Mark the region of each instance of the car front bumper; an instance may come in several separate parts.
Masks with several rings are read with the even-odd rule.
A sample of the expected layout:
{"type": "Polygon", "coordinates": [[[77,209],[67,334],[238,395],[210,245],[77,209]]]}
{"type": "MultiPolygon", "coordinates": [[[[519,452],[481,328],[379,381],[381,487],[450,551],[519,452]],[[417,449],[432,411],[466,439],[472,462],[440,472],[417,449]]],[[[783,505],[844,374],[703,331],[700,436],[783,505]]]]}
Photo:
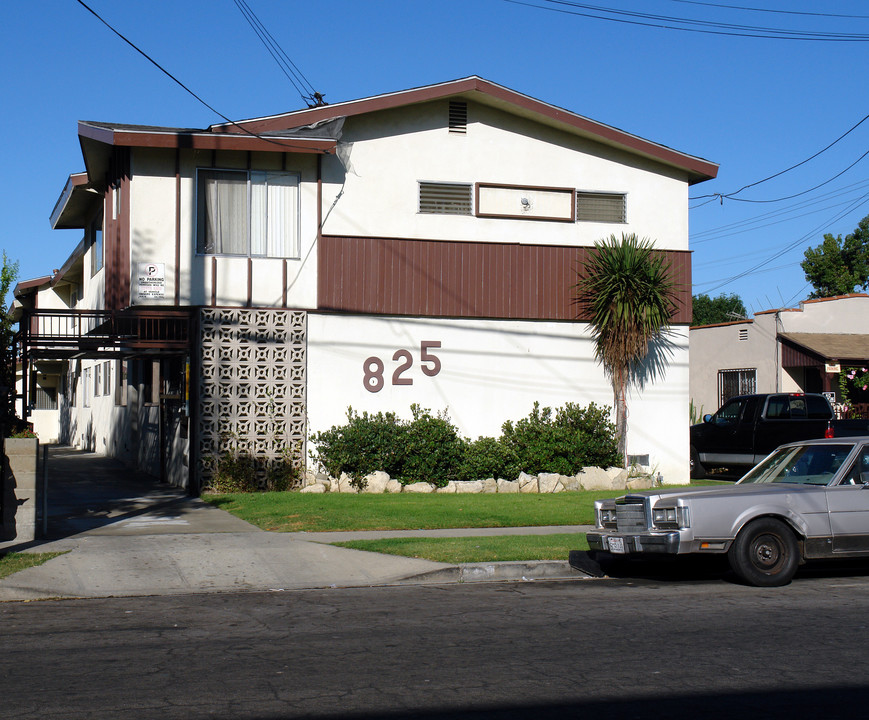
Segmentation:
{"type": "Polygon", "coordinates": [[[640,534],[612,532],[593,532],[587,533],[587,539],[590,550],[606,551],[616,554],[623,554],[627,555],[644,553],[653,554],[679,554],[681,537],[678,531],[667,531],[640,534]]]}

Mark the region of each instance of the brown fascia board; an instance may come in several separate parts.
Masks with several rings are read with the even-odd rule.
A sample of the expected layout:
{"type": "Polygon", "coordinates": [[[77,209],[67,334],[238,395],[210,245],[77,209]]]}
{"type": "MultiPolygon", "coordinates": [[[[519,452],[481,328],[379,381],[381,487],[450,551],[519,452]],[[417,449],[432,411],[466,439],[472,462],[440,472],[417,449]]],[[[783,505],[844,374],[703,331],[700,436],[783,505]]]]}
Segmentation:
{"type": "Polygon", "coordinates": [[[63,220],[64,213],[73,197],[77,193],[86,190],[89,182],[87,172],[71,174],[68,178],[63,190],[56,203],[49,218],[52,229],[67,229],[80,227],[80,225],[74,224],[66,224],[63,220]]]}
{"type": "Polygon", "coordinates": [[[653,159],[687,172],[690,185],[715,178],[718,171],[717,164],[653,142],[501,86],[476,76],[464,79],[356,100],[311,108],[272,116],[210,126],[209,131],[216,134],[236,134],[245,131],[264,133],[306,125],[340,116],[352,116],[457,96],[463,96],[541,122],[653,159]]]}
{"type": "Polygon", "coordinates": [[[37,278],[23,281],[16,284],[13,290],[14,297],[19,297],[26,294],[29,294],[40,287],[49,283],[53,277],[50,276],[45,276],[37,278]]]}
{"type": "Polygon", "coordinates": [[[690,326],[690,330],[701,329],[723,327],[745,324],[753,324],[753,319],[742,319],[740,320],[731,321],[720,323],[714,323],[703,325],[694,325],[690,326]]]}
{"type": "Polygon", "coordinates": [[[179,128],[161,128],[150,126],[118,125],[88,121],[79,121],[78,132],[80,139],[92,140],[108,146],[153,148],[262,151],[270,152],[321,153],[334,152],[336,140],[318,138],[314,139],[291,137],[265,137],[262,133],[237,135],[215,134],[207,130],[194,130],[179,128]]]}
{"type": "Polygon", "coordinates": [[[65,275],[82,259],[87,249],[87,238],[83,238],[76,247],[58,271],[55,272],[51,279],[51,286],[55,287],[63,280],[65,275]]]}

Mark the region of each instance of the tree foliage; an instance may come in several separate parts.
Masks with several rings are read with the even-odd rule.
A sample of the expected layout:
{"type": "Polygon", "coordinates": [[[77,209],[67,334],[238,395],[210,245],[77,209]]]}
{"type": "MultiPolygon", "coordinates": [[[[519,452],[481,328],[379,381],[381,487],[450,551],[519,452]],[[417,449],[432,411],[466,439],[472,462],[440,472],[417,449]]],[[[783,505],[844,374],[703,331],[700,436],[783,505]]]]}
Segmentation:
{"type": "Polygon", "coordinates": [[[736,294],[722,294],[714,298],[705,294],[693,295],[692,326],[708,325],[729,322],[743,318],[747,318],[747,311],[741,298],[736,294]]]}
{"type": "Polygon", "coordinates": [[[801,264],[806,278],[814,288],[809,297],[813,298],[832,297],[851,293],[857,290],[866,290],[869,285],[869,216],[865,216],[860,222],[855,230],[843,239],[840,235],[835,237],[827,233],[819,246],[805,250],[805,259],[801,264]]]}
{"type": "Polygon", "coordinates": [[[590,322],[595,341],[595,354],[613,385],[617,435],[619,442],[618,451],[627,462],[626,446],[627,430],[627,388],[637,377],[648,354],[650,343],[664,335],[676,310],[676,291],[671,265],[663,255],[654,252],[654,242],[624,232],[620,238],[612,234],[608,239],[597,242],[581,273],[575,289],[577,302],[590,322]]]}
{"type": "Polygon", "coordinates": [[[13,342],[15,332],[13,323],[8,315],[7,298],[18,275],[19,262],[11,262],[3,250],[0,272],[0,346],[2,354],[0,361],[0,428],[7,432],[14,427],[16,418],[14,399],[16,372],[13,342]]]}

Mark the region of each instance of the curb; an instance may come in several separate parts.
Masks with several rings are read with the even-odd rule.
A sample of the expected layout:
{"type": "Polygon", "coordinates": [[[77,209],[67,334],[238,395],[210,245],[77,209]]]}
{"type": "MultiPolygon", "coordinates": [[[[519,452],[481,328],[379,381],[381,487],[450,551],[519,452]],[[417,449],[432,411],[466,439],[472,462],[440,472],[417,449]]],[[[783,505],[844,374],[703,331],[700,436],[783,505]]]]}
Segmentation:
{"type": "Polygon", "coordinates": [[[470,563],[438,569],[401,579],[400,583],[453,583],[482,582],[587,579],[595,576],[576,570],[566,561],[530,561],[526,562],[504,561],[506,562],[470,563]]]}

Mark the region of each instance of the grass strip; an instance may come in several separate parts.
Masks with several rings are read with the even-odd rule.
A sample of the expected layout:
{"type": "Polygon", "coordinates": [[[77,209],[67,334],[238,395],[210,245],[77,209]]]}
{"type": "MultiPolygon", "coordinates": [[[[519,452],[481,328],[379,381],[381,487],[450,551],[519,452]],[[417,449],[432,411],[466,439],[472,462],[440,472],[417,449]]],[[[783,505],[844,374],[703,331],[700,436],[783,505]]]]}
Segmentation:
{"type": "Polygon", "coordinates": [[[35,553],[27,553],[12,552],[4,554],[0,554],[0,579],[4,578],[12,574],[28,568],[38,566],[43,564],[49,560],[60,555],[65,554],[65,552],[35,553]]]}
{"type": "MultiPolygon", "coordinates": [[[[204,494],[201,499],[265,530],[279,532],[312,532],[323,531],[517,527],[556,525],[585,525],[593,523],[593,504],[596,499],[624,495],[624,490],[608,491],[576,491],[548,494],[347,494],[343,493],[305,494],[294,492],[239,493],[229,494],[204,494]]],[[[700,484],[729,485],[733,483],[706,481],[700,484]]]]}
{"type": "Polygon", "coordinates": [[[566,561],[571,550],[589,550],[584,533],[562,533],[548,535],[496,536],[449,538],[395,538],[391,539],[337,542],[333,545],[361,550],[416,558],[451,564],[509,561],[560,560],[566,561]]]}

